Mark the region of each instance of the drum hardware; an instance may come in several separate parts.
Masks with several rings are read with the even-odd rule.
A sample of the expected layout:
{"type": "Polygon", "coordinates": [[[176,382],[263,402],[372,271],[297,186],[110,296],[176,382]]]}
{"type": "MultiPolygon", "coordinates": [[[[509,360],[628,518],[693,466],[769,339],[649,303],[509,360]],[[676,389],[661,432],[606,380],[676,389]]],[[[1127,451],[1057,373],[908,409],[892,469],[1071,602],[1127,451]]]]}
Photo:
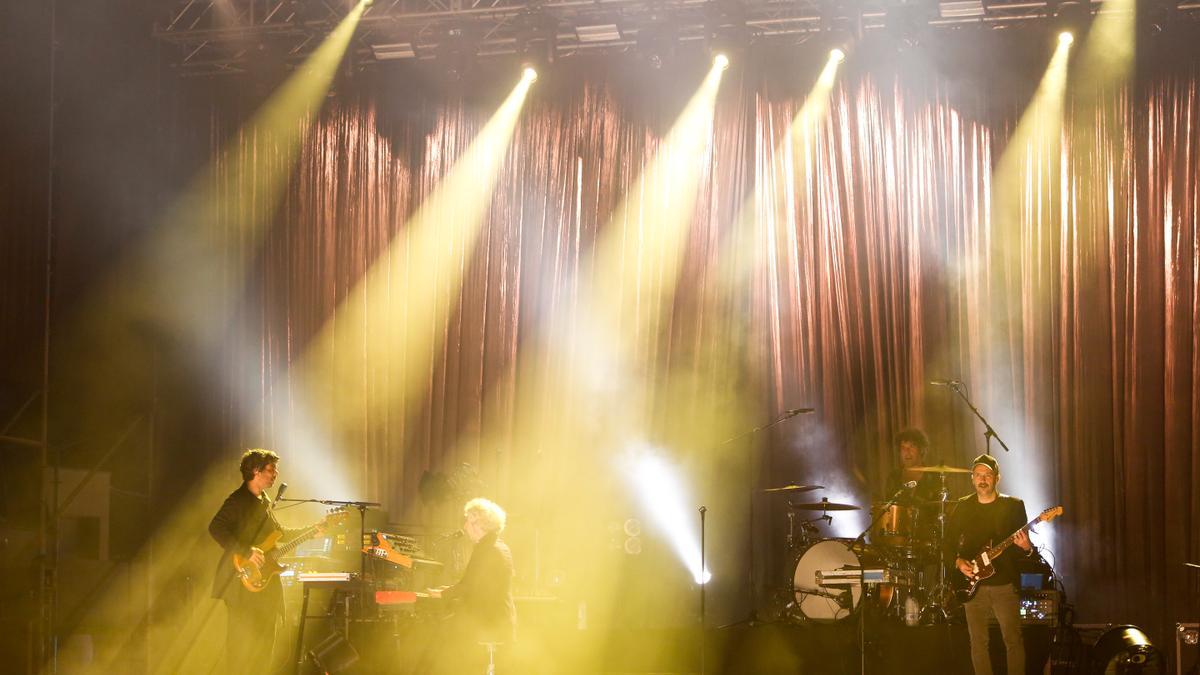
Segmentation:
{"type": "Polygon", "coordinates": [[[787,514],[788,520],[788,532],[786,538],[787,551],[791,554],[798,548],[805,548],[818,539],[819,531],[816,522],[821,520],[831,524],[832,516],[824,515],[798,522],[794,511],[789,510],[787,514]],[[799,534],[795,533],[798,526],[799,534]]]}
{"type": "Polygon", "coordinates": [[[822,498],[821,502],[805,503],[789,502],[789,508],[796,510],[821,511],[823,512],[861,510],[861,507],[855,505],[833,502],[828,501],[828,498],[822,498]]]}
{"type": "Polygon", "coordinates": [[[954,592],[946,577],[946,565],[943,559],[945,548],[946,505],[949,500],[949,493],[946,483],[947,475],[958,471],[938,471],[941,484],[938,494],[938,510],[935,540],[935,551],[937,560],[938,584],[927,593],[927,601],[921,612],[921,623],[944,623],[948,621],[953,602],[954,592]]]}

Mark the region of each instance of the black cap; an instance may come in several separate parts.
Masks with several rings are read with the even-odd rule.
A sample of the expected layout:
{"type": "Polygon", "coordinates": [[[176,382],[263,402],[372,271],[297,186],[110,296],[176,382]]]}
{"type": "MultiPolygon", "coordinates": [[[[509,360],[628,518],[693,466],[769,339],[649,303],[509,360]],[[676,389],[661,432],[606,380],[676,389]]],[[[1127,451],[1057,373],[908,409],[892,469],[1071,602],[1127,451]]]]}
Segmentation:
{"type": "Polygon", "coordinates": [[[992,456],[985,453],[976,457],[972,463],[972,469],[976,466],[981,464],[986,466],[991,469],[993,473],[998,475],[1000,473],[997,460],[992,456]]]}

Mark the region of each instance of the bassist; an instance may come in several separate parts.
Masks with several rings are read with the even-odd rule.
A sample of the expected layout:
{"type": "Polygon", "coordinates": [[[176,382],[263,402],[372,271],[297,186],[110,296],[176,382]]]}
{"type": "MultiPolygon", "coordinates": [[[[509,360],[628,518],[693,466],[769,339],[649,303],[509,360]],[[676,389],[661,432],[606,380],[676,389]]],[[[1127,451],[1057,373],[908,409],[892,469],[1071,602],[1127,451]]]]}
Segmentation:
{"type": "Polygon", "coordinates": [[[280,531],[287,537],[291,531],[281,527],[270,510],[271,502],[265,491],[277,481],[279,456],[270,450],[249,449],[241,457],[240,469],[244,483],[227,497],[209,525],[209,533],[223,549],[214,580],[212,596],[223,600],[227,608],[226,668],[221,672],[230,674],[251,673],[269,673],[277,621],[283,611],[282,585],[277,577],[273,577],[261,591],[253,593],[244,588],[236,576],[232,558],[237,555],[247,559],[252,565],[262,566],[266,554],[255,545],[273,532],[280,531]]]}
{"type": "Polygon", "coordinates": [[[970,640],[972,662],[976,675],[992,675],[988,649],[989,644],[988,625],[992,614],[997,618],[1006,647],[1007,674],[1018,675],[1025,673],[1025,651],[1020,629],[1019,600],[1016,588],[1019,577],[1016,563],[1020,557],[1034,554],[1033,547],[1024,529],[1027,520],[1024,501],[996,492],[1001,473],[995,457],[983,453],[973,461],[971,478],[975,493],[959,500],[947,527],[947,542],[954,547],[955,566],[966,579],[974,579],[976,573],[971,560],[985,549],[1017,532],[1012,542],[1017,548],[1007,550],[993,560],[994,575],[980,581],[973,597],[964,604],[970,640]]]}

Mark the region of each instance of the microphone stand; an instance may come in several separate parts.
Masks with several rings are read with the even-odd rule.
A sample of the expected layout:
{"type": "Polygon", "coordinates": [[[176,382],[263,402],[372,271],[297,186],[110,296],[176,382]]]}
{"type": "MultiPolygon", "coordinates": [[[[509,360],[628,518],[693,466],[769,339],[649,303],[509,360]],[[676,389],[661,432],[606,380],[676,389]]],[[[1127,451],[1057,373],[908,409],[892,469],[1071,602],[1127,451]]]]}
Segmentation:
{"type": "MultiPolygon", "coordinates": [[[[865,616],[867,609],[866,596],[868,589],[862,578],[862,568],[860,564],[860,592],[858,624],[858,633],[860,653],[860,673],[866,675],[866,658],[867,644],[865,638],[865,616]]],[[[848,550],[852,551],[862,543],[866,536],[875,526],[878,520],[889,507],[895,504],[905,491],[913,488],[904,485],[889,498],[873,516],[866,529],[861,532],[852,542],[847,545],[848,550]]],[[[855,609],[853,603],[853,591],[851,588],[850,592],[851,604],[851,612],[855,609]]]]}
{"type": "Polygon", "coordinates": [[[987,453],[991,456],[991,442],[994,438],[1006,452],[1010,452],[1010,449],[997,433],[980,411],[970,400],[964,392],[960,382],[954,382],[946,385],[951,389],[964,401],[971,412],[981,421],[985,428],[984,434],[987,453]]]}
{"type": "Polygon", "coordinates": [[[705,675],[705,633],[706,615],[705,606],[707,581],[705,577],[706,556],[705,539],[705,520],[707,508],[703,505],[698,508],[700,520],[700,573],[699,594],[700,608],[699,625],[700,629],[699,646],[700,675],[705,675]]]}
{"type": "Polygon", "coordinates": [[[906,490],[912,489],[905,485],[888,499],[873,516],[867,527],[847,546],[850,551],[862,544],[865,537],[875,526],[879,519],[888,508],[896,503],[906,490]]]}
{"type": "MultiPolygon", "coordinates": [[[[748,528],[749,560],[748,565],[751,602],[750,615],[745,619],[718,627],[718,629],[726,628],[744,623],[754,624],[757,614],[757,590],[755,582],[754,511],[755,484],[756,478],[753,465],[747,473],[748,487],[748,528]]],[[[798,408],[787,410],[766,424],[744,431],[708,447],[706,450],[714,450],[725,446],[773,427],[785,421],[802,414],[814,412],[815,408],[798,408]]]]}

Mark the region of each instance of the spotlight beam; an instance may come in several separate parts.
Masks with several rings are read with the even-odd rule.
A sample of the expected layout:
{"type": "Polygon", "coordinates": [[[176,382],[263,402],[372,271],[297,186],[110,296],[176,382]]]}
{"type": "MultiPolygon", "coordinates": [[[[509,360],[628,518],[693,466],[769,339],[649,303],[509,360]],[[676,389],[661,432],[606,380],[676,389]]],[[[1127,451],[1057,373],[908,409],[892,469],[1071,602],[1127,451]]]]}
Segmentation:
{"type": "Polygon", "coordinates": [[[434,351],[443,343],[445,325],[457,302],[457,295],[487,209],[511,137],[533,78],[527,75],[522,77],[504,102],[351,292],[347,295],[305,353],[297,367],[298,376],[311,400],[320,400],[328,418],[323,421],[337,441],[349,441],[348,433],[359,426],[363,417],[405,411],[407,400],[425,385],[434,351]]]}

